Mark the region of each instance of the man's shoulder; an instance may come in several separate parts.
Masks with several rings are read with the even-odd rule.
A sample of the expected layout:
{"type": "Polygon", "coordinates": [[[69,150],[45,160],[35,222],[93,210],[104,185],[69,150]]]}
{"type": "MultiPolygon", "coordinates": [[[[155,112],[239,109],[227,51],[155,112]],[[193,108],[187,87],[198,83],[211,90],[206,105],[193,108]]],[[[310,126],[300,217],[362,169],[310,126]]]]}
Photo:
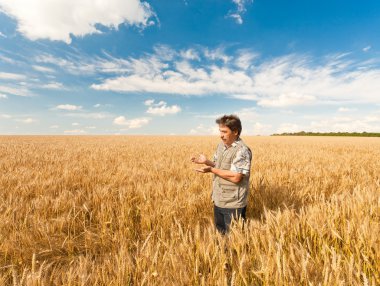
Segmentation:
{"type": "Polygon", "coordinates": [[[237,140],[239,141],[234,141],[237,143],[237,147],[240,149],[243,149],[251,151],[250,147],[247,145],[245,143],[242,139],[237,140]]]}
{"type": "Polygon", "coordinates": [[[237,144],[239,154],[249,156],[247,157],[252,157],[252,152],[249,146],[246,145],[243,140],[239,139],[241,140],[237,141],[238,145],[237,144]]]}

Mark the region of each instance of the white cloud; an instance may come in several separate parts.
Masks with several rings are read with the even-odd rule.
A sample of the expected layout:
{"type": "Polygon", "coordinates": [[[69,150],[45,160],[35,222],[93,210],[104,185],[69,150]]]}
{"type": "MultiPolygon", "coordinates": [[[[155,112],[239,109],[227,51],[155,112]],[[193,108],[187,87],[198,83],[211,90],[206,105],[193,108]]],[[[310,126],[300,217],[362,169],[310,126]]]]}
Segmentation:
{"type": "Polygon", "coordinates": [[[371,46],[367,46],[362,49],[364,53],[365,52],[366,52],[370,50],[371,48],[371,46]]]}
{"type": "Polygon", "coordinates": [[[135,129],[140,128],[145,125],[146,125],[150,122],[151,118],[144,118],[146,117],[140,118],[136,118],[127,120],[124,116],[119,116],[114,119],[113,123],[117,125],[121,125],[126,127],[129,129],[135,129]]]}
{"type": "Polygon", "coordinates": [[[96,126],[88,126],[85,128],[90,129],[96,129],[96,126]]]}
{"type": "Polygon", "coordinates": [[[199,52],[194,49],[186,49],[188,50],[184,50],[180,52],[181,57],[187,60],[200,60],[199,52]]]}
{"type": "Polygon", "coordinates": [[[120,24],[135,25],[141,27],[145,27],[153,23],[150,18],[155,15],[149,4],[138,0],[106,0],[88,1],[66,0],[47,1],[43,0],[0,0],[0,10],[17,20],[18,27],[18,31],[31,40],[44,39],[63,41],[67,43],[71,43],[71,35],[81,37],[88,34],[101,33],[96,27],[96,23],[107,27],[117,29],[120,24]]]}
{"type": "Polygon", "coordinates": [[[7,38],[7,36],[0,31],[0,37],[7,38]]]}
{"type": "Polygon", "coordinates": [[[52,82],[45,84],[39,87],[46,89],[56,89],[56,90],[60,89],[64,89],[64,87],[62,83],[56,82],[52,82]]]}
{"type": "Polygon", "coordinates": [[[27,124],[33,123],[37,121],[36,119],[31,118],[28,118],[24,119],[17,119],[16,121],[27,124]]]}
{"type": "Polygon", "coordinates": [[[86,112],[82,112],[78,113],[78,112],[76,113],[68,113],[64,114],[65,116],[72,117],[80,118],[93,119],[103,119],[112,117],[112,115],[108,113],[104,113],[100,112],[96,113],[86,112]]]}
{"type": "Polygon", "coordinates": [[[8,57],[1,55],[0,56],[0,60],[7,63],[14,64],[16,61],[8,57]]]}
{"type": "Polygon", "coordinates": [[[190,130],[189,133],[191,135],[217,135],[219,132],[218,126],[215,124],[211,126],[207,126],[203,124],[199,124],[198,126],[190,130]]]}
{"type": "Polygon", "coordinates": [[[81,129],[76,129],[72,130],[65,130],[64,133],[67,134],[81,134],[86,133],[86,131],[81,129]]]}
{"type": "Polygon", "coordinates": [[[26,76],[21,74],[10,73],[4,72],[0,72],[0,79],[9,80],[22,80],[26,79],[26,76]]]}
{"type": "Polygon", "coordinates": [[[4,93],[9,94],[20,96],[30,96],[32,95],[28,89],[24,87],[16,87],[4,86],[0,85],[0,92],[4,93]]]}
{"type": "Polygon", "coordinates": [[[278,128],[276,133],[291,133],[298,132],[302,131],[302,129],[299,125],[292,123],[284,123],[282,124],[281,124],[279,128],[278,128]]]}
{"type": "Polygon", "coordinates": [[[256,54],[248,51],[240,51],[235,55],[226,55],[221,48],[211,52],[207,49],[199,48],[205,54],[205,59],[202,64],[189,62],[179,56],[170,61],[161,60],[156,54],[128,60],[130,66],[124,65],[130,71],[118,76],[109,78],[90,86],[96,90],[116,91],[125,93],[134,92],[161,93],[199,96],[217,94],[247,100],[257,101],[259,105],[266,107],[280,107],[337,102],[368,103],[380,103],[378,92],[380,88],[380,68],[372,62],[364,62],[348,59],[349,54],[330,55],[324,58],[314,59],[310,57],[297,55],[289,55],[258,62],[256,54]]]}
{"type": "Polygon", "coordinates": [[[181,108],[177,105],[168,106],[166,102],[162,101],[156,104],[154,104],[154,100],[147,100],[143,103],[148,106],[149,106],[148,110],[146,112],[150,114],[164,116],[168,114],[175,114],[180,112],[181,110],[181,108]]]}
{"type": "MultiPolygon", "coordinates": [[[[248,128],[247,132],[248,134],[253,133],[253,135],[268,135],[272,134],[272,125],[268,124],[264,124],[259,122],[256,122],[253,126],[252,132],[248,128]]],[[[245,129],[247,129],[246,127],[245,129]]]]}
{"type": "Polygon", "coordinates": [[[292,94],[281,94],[279,97],[275,98],[269,98],[259,99],[257,104],[260,106],[269,107],[284,107],[298,105],[304,105],[313,103],[316,99],[314,96],[309,95],[305,95],[294,93],[290,93],[292,94]]]}
{"type": "Polygon", "coordinates": [[[144,105],[149,106],[150,106],[154,103],[154,99],[148,99],[150,100],[146,100],[144,103],[144,105]]]}
{"type": "Polygon", "coordinates": [[[368,122],[368,117],[366,121],[366,119],[355,119],[343,121],[338,121],[336,117],[332,119],[324,119],[316,121],[312,121],[309,128],[306,130],[314,132],[380,132],[379,124],[370,124],[374,122],[368,122]]]}
{"type": "Polygon", "coordinates": [[[235,61],[235,65],[239,68],[243,70],[247,70],[253,63],[253,60],[257,58],[259,54],[253,53],[250,51],[240,51],[240,53],[237,57],[235,61]]]}
{"type": "Polygon", "coordinates": [[[0,99],[6,99],[9,97],[5,94],[0,93],[0,99]]]}
{"type": "Polygon", "coordinates": [[[50,127],[51,129],[55,129],[59,128],[59,125],[51,125],[50,127]]]}
{"type": "Polygon", "coordinates": [[[338,112],[350,112],[358,110],[356,108],[352,108],[340,107],[338,110],[338,112]]]}
{"type": "Polygon", "coordinates": [[[0,118],[7,119],[9,119],[13,117],[7,114],[0,114],[0,118]]]}
{"type": "Polygon", "coordinates": [[[102,105],[100,104],[96,104],[92,107],[98,108],[102,105]]]}
{"type": "Polygon", "coordinates": [[[246,6],[250,3],[252,3],[252,0],[232,0],[232,1],[236,6],[236,10],[230,10],[228,15],[227,17],[233,18],[237,24],[243,24],[242,13],[243,15],[246,11],[246,6]]]}
{"type": "Polygon", "coordinates": [[[226,54],[223,47],[221,47],[214,49],[210,49],[206,48],[203,50],[204,56],[208,59],[214,61],[220,60],[224,62],[225,63],[229,62],[232,58],[226,54]]]}
{"type": "Polygon", "coordinates": [[[74,122],[76,123],[72,123],[72,126],[79,126],[81,124],[74,122]]]}
{"type": "Polygon", "coordinates": [[[67,104],[60,104],[62,105],[58,105],[54,108],[56,109],[63,110],[67,110],[72,111],[81,110],[82,108],[82,106],[67,104]]]}
{"type": "Polygon", "coordinates": [[[37,71],[45,73],[53,73],[56,71],[53,69],[45,66],[37,65],[33,65],[32,68],[37,71]]]}

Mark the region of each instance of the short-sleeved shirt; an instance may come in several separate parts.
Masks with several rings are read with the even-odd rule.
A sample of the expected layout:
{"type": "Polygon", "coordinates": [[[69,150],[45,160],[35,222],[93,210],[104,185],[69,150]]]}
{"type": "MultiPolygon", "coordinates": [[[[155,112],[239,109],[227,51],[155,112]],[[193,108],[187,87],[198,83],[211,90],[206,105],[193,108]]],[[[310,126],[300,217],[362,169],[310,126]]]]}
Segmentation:
{"type": "MultiPolygon", "coordinates": [[[[249,175],[250,171],[251,165],[252,154],[249,148],[245,146],[244,146],[239,150],[238,150],[232,162],[230,170],[234,172],[243,174],[244,175],[249,175]]],[[[242,139],[238,139],[230,145],[234,147],[238,144],[237,142],[242,139]]],[[[216,152],[213,157],[213,162],[216,162],[218,158],[217,157],[217,152],[216,152]]],[[[228,149],[224,146],[224,151],[228,149]]]]}

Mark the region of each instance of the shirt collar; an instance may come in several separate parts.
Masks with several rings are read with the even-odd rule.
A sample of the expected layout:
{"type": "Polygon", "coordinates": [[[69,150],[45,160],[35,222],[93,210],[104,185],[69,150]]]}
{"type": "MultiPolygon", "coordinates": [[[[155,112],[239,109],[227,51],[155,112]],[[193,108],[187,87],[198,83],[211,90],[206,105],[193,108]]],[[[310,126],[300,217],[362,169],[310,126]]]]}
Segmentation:
{"type": "MultiPolygon", "coordinates": [[[[237,143],[242,139],[239,138],[237,139],[232,143],[230,147],[235,147],[239,144],[237,143]]],[[[224,150],[228,149],[227,148],[226,144],[225,146],[224,144],[224,150]]]]}

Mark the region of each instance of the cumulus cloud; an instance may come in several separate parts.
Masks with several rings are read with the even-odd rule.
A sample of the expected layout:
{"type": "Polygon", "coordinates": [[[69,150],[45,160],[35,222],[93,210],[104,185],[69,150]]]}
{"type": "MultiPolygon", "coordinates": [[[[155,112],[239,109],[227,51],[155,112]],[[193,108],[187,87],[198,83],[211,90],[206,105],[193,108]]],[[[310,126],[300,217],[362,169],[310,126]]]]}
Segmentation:
{"type": "Polygon", "coordinates": [[[31,40],[44,39],[63,41],[69,44],[72,40],[70,35],[81,37],[88,34],[101,33],[96,25],[99,24],[106,27],[117,29],[120,24],[135,25],[141,27],[145,27],[154,23],[150,18],[154,16],[154,12],[148,3],[137,0],[107,0],[87,1],[65,0],[48,1],[40,0],[0,0],[0,10],[13,18],[17,20],[18,31],[31,40]]]}
{"type": "Polygon", "coordinates": [[[162,101],[158,102],[159,103],[154,103],[154,100],[147,100],[143,103],[148,106],[149,106],[148,110],[146,112],[150,114],[164,116],[168,114],[175,114],[180,112],[181,110],[181,108],[177,105],[168,106],[166,102],[162,101]]]}
{"type": "Polygon", "coordinates": [[[114,119],[113,123],[117,125],[121,125],[127,128],[128,129],[135,129],[140,128],[146,125],[150,122],[151,118],[142,117],[142,118],[127,119],[123,116],[119,116],[114,119]]]}
{"type": "Polygon", "coordinates": [[[0,93],[0,99],[6,99],[9,97],[5,94],[0,93]]]}
{"type": "Polygon", "coordinates": [[[82,108],[82,106],[67,104],[60,104],[62,105],[58,105],[54,108],[60,110],[67,110],[72,111],[81,110],[82,108]]]}

